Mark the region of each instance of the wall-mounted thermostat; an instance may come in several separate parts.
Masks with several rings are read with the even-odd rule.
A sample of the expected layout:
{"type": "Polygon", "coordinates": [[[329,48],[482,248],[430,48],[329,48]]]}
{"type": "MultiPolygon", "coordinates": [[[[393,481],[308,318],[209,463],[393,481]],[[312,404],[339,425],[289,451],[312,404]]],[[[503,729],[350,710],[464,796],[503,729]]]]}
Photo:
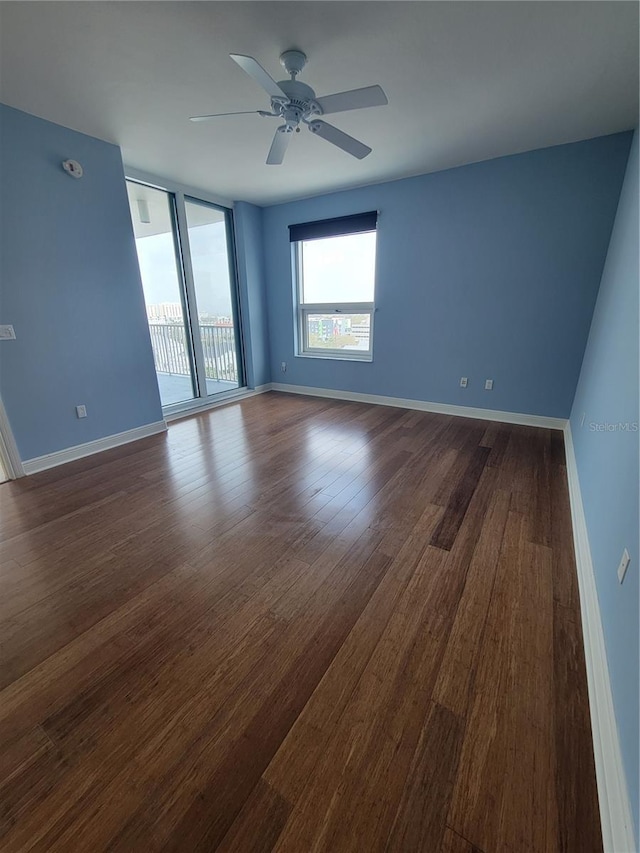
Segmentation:
{"type": "Polygon", "coordinates": [[[73,177],[77,178],[81,178],[83,175],[83,168],[77,161],[69,159],[62,162],[63,168],[67,173],[73,177]]]}

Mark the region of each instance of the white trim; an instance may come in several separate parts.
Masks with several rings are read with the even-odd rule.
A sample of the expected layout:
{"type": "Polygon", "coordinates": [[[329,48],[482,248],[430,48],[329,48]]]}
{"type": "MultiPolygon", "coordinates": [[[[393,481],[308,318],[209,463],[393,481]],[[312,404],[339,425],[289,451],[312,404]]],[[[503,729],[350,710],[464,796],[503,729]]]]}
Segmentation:
{"type": "Polygon", "coordinates": [[[567,474],[569,489],[574,543],[579,589],[594,751],[603,840],[605,853],[632,853],[636,851],[630,805],[615,716],[603,632],[585,516],[570,425],[568,422],[564,431],[567,474]]]}
{"type": "Polygon", "coordinates": [[[270,389],[282,392],[382,405],[470,418],[554,429],[565,429],[566,419],[477,408],[394,397],[303,386],[299,386],[273,382],[270,389]]]}
{"type": "Polygon", "coordinates": [[[300,329],[298,340],[301,344],[295,353],[295,357],[320,358],[350,361],[373,362],[374,315],[376,310],[374,303],[338,303],[319,307],[315,304],[298,304],[298,316],[300,329]],[[339,316],[354,314],[369,316],[369,346],[367,350],[342,348],[337,349],[312,347],[309,343],[309,323],[310,315],[339,316]]]}
{"type": "MultiPolygon", "coordinates": [[[[374,299],[368,302],[305,303],[303,299],[304,282],[303,269],[303,250],[304,240],[291,242],[292,254],[292,274],[294,285],[294,305],[296,309],[295,336],[295,357],[330,359],[368,363],[373,362],[374,316],[376,311],[375,304],[375,288],[378,252],[375,253],[374,285],[374,299]],[[369,328],[369,346],[367,351],[342,349],[314,348],[309,345],[308,334],[308,319],[310,314],[328,314],[340,316],[342,314],[368,314],[370,319],[369,328]]],[[[372,233],[377,234],[376,228],[372,233]]]]}
{"type": "Polygon", "coordinates": [[[23,465],[24,471],[28,475],[36,473],[116,447],[156,434],[166,431],[167,423],[163,420],[112,435],[24,461],[23,465]]]}
{"type": "MultiPolygon", "coordinates": [[[[225,393],[224,398],[206,402],[188,409],[164,414],[163,420],[62,450],[27,460],[20,464],[20,472],[17,476],[33,474],[122,445],[165,431],[169,422],[267,392],[272,389],[270,382],[251,389],[243,388],[225,393]]],[[[2,419],[4,411],[0,402],[0,426],[4,430],[2,419]]]]}
{"type": "Polygon", "coordinates": [[[362,302],[333,301],[335,302],[317,303],[306,303],[300,302],[298,307],[307,312],[333,315],[348,314],[358,314],[373,313],[375,309],[374,301],[362,302]]]}
{"type": "Polygon", "coordinates": [[[373,362],[373,354],[371,350],[365,351],[361,351],[341,349],[309,349],[295,353],[295,358],[304,358],[359,362],[367,364],[373,362]],[[355,352],[360,352],[356,357],[355,352]],[[353,353],[348,355],[348,352],[353,353]]]}
{"type": "Polygon", "coordinates": [[[4,406],[0,398],[0,456],[2,460],[2,464],[5,469],[9,479],[14,479],[24,476],[25,473],[22,462],[4,406]]]}
{"type": "Polygon", "coordinates": [[[173,411],[165,411],[164,416],[167,423],[181,419],[248,398],[271,390],[271,383],[267,383],[256,387],[254,389],[242,388],[235,391],[224,392],[224,397],[221,393],[217,399],[204,401],[188,407],[173,411]]]}

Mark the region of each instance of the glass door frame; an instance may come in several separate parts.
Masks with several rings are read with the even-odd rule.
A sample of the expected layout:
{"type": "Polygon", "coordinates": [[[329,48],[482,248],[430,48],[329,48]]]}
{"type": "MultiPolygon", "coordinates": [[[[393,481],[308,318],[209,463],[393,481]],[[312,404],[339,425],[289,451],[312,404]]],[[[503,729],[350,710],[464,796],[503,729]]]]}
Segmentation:
{"type": "MultiPolygon", "coordinates": [[[[184,217],[182,222],[179,220],[179,232],[185,235],[185,243],[188,251],[182,253],[185,266],[185,276],[190,305],[197,307],[197,299],[189,238],[189,234],[185,202],[211,208],[223,214],[224,218],[231,305],[234,328],[234,336],[238,382],[238,388],[216,394],[214,398],[218,399],[227,394],[235,394],[238,390],[246,387],[246,381],[243,355],[244,349],[241,331],[241,325],[239,290],[236,263],[235,237],[233,225],[233,209],[184,193],[181,198],[181,210],[179,214],[184,217]]],[[[197,377],[203,384],[206,393],[206,368],[203,348],[200,335],[193,335],[193,324],[191,324],[192,335],[196,340],[196,360],[198,364],[197,377]]],[[[205,394],[198,399],[208,399],[209,395],[205,394]]],[[[198,325],[199,321],[196,315],[194,323],[198,325]]]]}
{"type": "Polygon", "coordinates": [[[172,211],[173,231],[177,270],[181,286],[181,294],[192,369],[192,380],[196,394],[193,399],[161,407],[165,417],[209,407],[219,401],[244,394],[247,388],[241,302],[239,288],[233,212],[233,203],[222,199],[215,199],[209,194],[165,180],[133,168],[125,168],[125,180],[160,190],[168,194],[172,211]],[[200,335],[194,334],[194,324],[198,326],[196,291],[189,242],[185,201],[197,203],[219,210],[225,217],[227,252],[235,336],[236,358],[238,374],[238,387],[212,395],[207,395],[205,359],[200,335]]]}

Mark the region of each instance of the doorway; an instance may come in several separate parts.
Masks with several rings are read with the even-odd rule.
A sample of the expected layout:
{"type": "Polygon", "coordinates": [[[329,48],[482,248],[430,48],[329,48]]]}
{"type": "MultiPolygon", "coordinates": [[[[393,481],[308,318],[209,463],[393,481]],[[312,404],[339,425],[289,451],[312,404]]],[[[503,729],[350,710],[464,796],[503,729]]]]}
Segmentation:
{"type": "Polygon", "coordinates": [[[126,181],[158,385],[163,409],[167,412],[179,411],[236,390],[244,385],[238,317],[238,305],[233,246],[232,214],[229,209],[132,180],[126,181]]]}

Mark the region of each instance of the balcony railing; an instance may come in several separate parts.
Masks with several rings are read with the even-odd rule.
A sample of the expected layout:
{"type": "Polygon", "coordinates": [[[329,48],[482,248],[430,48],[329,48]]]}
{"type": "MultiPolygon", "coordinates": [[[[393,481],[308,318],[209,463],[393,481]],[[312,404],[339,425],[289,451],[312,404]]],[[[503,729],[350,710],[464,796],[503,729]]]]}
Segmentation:
{"type": "MultiPolygon", "coordinates": [[[[199,327],[204,356],[206,377],[208,379],[238,382],[238,375],[236,356],[235,331],[233,326],[217,324],[201,324],[199,327]]],[[[185,329],[182,324],[165,324],[149,323],[155,366],[157,372],[183,376],[187,376],[191,374],[189,353],[186,340],[185,329]]]]}

